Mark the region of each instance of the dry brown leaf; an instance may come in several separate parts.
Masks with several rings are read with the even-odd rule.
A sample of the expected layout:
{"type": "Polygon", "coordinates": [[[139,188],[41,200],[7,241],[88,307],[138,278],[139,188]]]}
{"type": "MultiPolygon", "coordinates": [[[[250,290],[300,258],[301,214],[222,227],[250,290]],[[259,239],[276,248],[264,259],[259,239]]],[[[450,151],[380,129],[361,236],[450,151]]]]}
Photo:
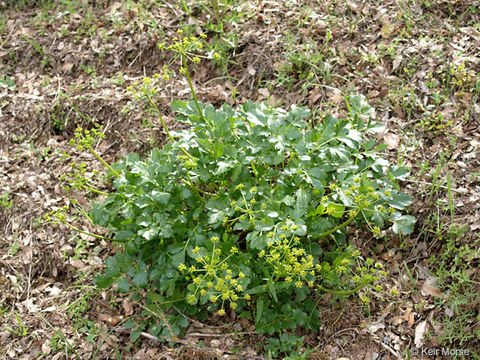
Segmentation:
{"type": "Polygon", "coordinates": [[[419,348],[423,345],[424,341],[425,334],[427,329],[427,322],[428,321],[424,320],[417,325],[415,329],[415,334],[414,343],[417,348],[419,348]]]}
{"type": "Polygon", "coordinates": [[[266,98],[270,96],[270,90],[269,92],[268,88],[259,88],[258,91],[258,93],[266,98]]]}
{"type": "Polygon", "coordinates": [[[421,290],[421,294],[424,296],[432,296],[439,297],[443,296],[443,294],[435,285],[435,279],[433,278],[428,278],[423,284],[421,290]]]}
{"type": "Polygon", "coordinates": [[[408,322],[407,324],[409,328],[413,328],[412,327],[415,321],[415,317],[414,313],[410,313],[409,315],[408,322]]]}
{"type": "Polygon", "coordinates": [[[388,146],[389,149],[398,149],[400,143],[400,139],[398,135],[392,133],[388,133],[384,135],[383,140],[388,146]]]}
{"type": "Polygon", "coordinates": [[[133,314],[133,307],[132,303],[126,300],[124,300],[122,304],[123,310],[124,308],[125,315],[127,315],[128,316],[133,314]]]}
{"type": "Polygon", "coordinates": [[[403,57],[401,53],[397,53],[399,54],[396,54],[394,59],[393,61],[392,68],[392,72],[396,70],[399,66],[401,63],[403,59],[403,57]]]}

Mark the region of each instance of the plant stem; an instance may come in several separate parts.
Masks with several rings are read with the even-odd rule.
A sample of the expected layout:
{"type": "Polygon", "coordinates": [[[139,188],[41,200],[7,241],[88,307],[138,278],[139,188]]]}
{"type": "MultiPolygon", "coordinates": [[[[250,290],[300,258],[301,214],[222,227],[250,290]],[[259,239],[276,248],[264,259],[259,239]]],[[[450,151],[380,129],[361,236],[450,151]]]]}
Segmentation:
{"type": "Polygon", "coordinates": [[[88,148],[91,153],[108,169],[117,177],[120,177],[121,175],[121,174],[112,168],[109,164],[104,161],[102,157],[97,154],[95,150],[89,145],[88,148]]]}
{"type": "Polygon", "coordinates": [[[194,90],[187,64],[186,57],[184,54],[181,54],[182,61],[185,72],[190,89],[199,114],[202,120],[205,120],[200,105],[196,96],[195,90],[194,90]]]}
{"type": "Polygon", "coordinates": [[[352,216],[344,222],[333,228],[332,229],[320,234],[316,236],[313,237],[316,239],[320,239],[332,234],[333,233],[340,229],[341,229],[346,226],[354,220],[357,216],[357,215],[353,216],[352,216]]]}
{"type": "Polygon", "coordinates": [[[66,221],[62,220],[57,220],[59,221],[66,225],[68,227],[77,232],[93,237],[99,239],[108,240],[112,240],[106,237],[88,232],[82,230],[73,225],[72,225],[66,221]]]}
{"type": "Polygon", "coordinates": [[[149,102],[153,107],[157,115],[161,122],[163,128],[168,138],[173,142],[175,141],[173,137],[171,135],[160,111],[155,103],[151,98],[149,94],[145,91],[144,93],[146,96],[149,102]]]}
{"type": "Polygon", "coordinates": [[[83,185],[83,187],[87,190],[94,192],[101,195],[108,196],[109,194],[100,190],[94,188],[87,185],[83,185]]]}
{"type": "Polygon", "coordinates": [[[318,288],[322,291],[330,294],[343,296],[347,296],[357,292],[368,283],[366,282],[362,282],[362,283],[353,289],[351,290],[346,290],[344,291],[327,289],[320,285],[317,285],[318,288]]]}
{"type": "MultiPolygon", "coordinates": [[[[160,111],[155,103],[147,92],[144,92],[144,93],[148,100],[150,104],[154,109],[157,115],[161,122],[163,128],[167,136],[170,140],[170,141],[175,142],[175,140],[172,135],[171,135],[160,111]]],[[[192,158],[192,154],[191,156],[187,151],[182,148],[179,149],[187,156],[191,158],[192,158]]]]}

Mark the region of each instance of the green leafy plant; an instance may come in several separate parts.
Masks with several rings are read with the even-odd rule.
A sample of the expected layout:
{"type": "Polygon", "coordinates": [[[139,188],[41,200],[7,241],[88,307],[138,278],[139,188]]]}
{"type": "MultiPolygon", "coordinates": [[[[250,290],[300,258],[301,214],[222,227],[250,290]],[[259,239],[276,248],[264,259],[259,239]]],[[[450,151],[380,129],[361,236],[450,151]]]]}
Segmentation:
{"type": "MultiPolygon", "coordinates": [[[[480,332],[480,318],[476,309],[480,301],[479,283],[476,271],[480,254],[477,246],[480,242],[478,238],[470,244],[465,244],[464,237],[467,228],[452,224],[446,231],[440,257],[431,257],[430,262],[438,280],[438,285],[444,295],[438,299],[438,306],[446,306],[446,316],[438,320],[442,327],[442,333],[438,338],[440,344],[447,346],[465,346],[465,344],[473,345],[472,350],[479,344],[480,332]]],[[[472,355],[480,356],[476,351],[472,355]]]]}
{"type": "Polygon", "coordinates": [[[9,211],[12,209],[13,205],[13,201],[14,200],[10,199],[10,192],[6,192],[6,193],[0,195],[0,207],[6,208],[8,212],[9,211]]]}
{"type": "MultiPolygon", "coordinates": [[[[94,205],[86,217],[96,225],[106,228],[117,249],[116,254],[107,260],[104,273],[94,279],[98,287],[105,288],[115,284],[120,292],[127,293],[143,308],[142,321],[130,320],[125,324],[135,341],[144,330],[164,340],[176,338],[188,324],[188,317],[204,318],[210,313],[225,317],[228,309],[255,321],[258,331],[272,334],[285,329],[318,328],[315,298],[319,292],[347,297],[375,281],[382,272],[380,264],[363,259],[347,238],[346,231],[349,226],[367,226],[375,237],[388,225],[397,235],[413,232],[415,218],[402,213],[411,202],[409,195],[400,192],[397,181],[408,177],[408,169],[390,165],[379,152],[386,147],[376,145],[370,135],[381,128],[373,121],[374,111],[360,95],[347,98],[348,116],[341,120],[330,115],[312,120],[309,109],[293,106],[288,110],[247,102],[236,110],[225,104],[219,109],[198,102],[190,77],[188,62],[200,62],[194,51],[202,47],[201,41],[193,37],[185,37],[169,47],[180,56],[181,72],[186,76],[193,98],[191,102],[173,101],[172,108],[177,114],[177,121],[189,126],[187,130],[169,131],[155,101],[156,84],[162,76],[158,74],[130,87],[138,100],[143,99],[159,117],[168,139],[161,149],[154,149],[146,159],[131,153],[121,162],[111,166],[95,151],[93,145],[104,134],[98,129],[86,130],[78,129],[71,144],[91,152],[106,168],[114,190],[100,203],[94,205]]],[[[91,234],[68,223],[67,206],[47,215],[48,219],[66,224],[75,230],[91,234]]],[[[283,352],[292,350],[281,337],[278,344],[271,343],[273,350],[283,352]]],[[[86,188],[81,169],[80,175],[71,177],[78,188],[86,188]]],[[[107,237],[90,234],[102,240],[107,237]]]]}
{"type": "MultiPolygon", "coordinates": [[[[104,202],[93,207],[90,216],[94,223],[108,229],[120,250],[107,261],[106,272],[96,278],[97,285],[104,288],[115,283],[120,291],[137,293],[134,298],[147,304],[145,309],[153,318],[162,313],[165,319],[149,328],[156,335],[160,335],[177,310],[176,321],[185,327],[186,319],[181,314],[205,316],[208,311],[225,316],[227,307],[240,312],[254,313],[259,331],[271,333],[287,327],[310,326],[309,313],[313,308],[306,299],[318,290],[347,296],[376,279],[378,265],[360,260],[359,252],[348,246],[345,231],[347,226],[366,224],[375,235],[388,223],[396,233],[411,233],[415,219],[400,212],[411,203],[407,194],[399,193],[396,179],[404,178],[408,173],[405,169],[390,165],[376,153],[373,140],[366,140],[368,134],[378,128],[371,118],[372,110],[359,95],[349,100],[350,116],[342,121],[328,115],[315,126],[308,125],[309,110],[293,106],[289,111],[246,102],[238,111],[226,105],[219,109],[193,101],[172,103],[180,121],[190,125],[191,129],[168,132],[170,140],[162,149],[155,149],[145,161],[135,154],[129,154],[123,162],[110,168],[115,192],[107,196],[104,202]],[[280,317],[290,311],[292,316],[280,317]]],[[[79,145],[92,151],[91,141],[77,134],[79,145]]],[[[178,323],[174,329],[167,328],[166,338],[181,331],[178,323]]]]}

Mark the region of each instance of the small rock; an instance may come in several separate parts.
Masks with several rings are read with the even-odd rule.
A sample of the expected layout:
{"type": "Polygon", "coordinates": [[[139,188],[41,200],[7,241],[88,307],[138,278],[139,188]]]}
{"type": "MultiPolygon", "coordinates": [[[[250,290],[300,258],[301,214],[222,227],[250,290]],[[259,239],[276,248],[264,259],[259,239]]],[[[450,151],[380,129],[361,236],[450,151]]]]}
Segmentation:
{"type": "Polygon", "coordinates": [[[219,348],[221,344],[221,341],[219,340],[213,339],[215,340],[211,340],[210,345],[211,347],[215,348],[219,348]]]}

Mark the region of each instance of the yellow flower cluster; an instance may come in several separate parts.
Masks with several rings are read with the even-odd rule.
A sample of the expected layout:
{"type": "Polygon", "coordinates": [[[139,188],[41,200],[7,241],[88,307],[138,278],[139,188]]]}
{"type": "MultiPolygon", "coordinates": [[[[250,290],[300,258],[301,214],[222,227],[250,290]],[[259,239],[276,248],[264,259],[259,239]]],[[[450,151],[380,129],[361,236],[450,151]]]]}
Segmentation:
{"type": "MultiPolygon", "coordinates": [[[[183,36],[183,32],[179,32],[179,38],[173,38],[173,43],[167,47],[165,43],[158,44],[159,49],[163,50],[166,46],[166,49],[174,52],[182,54],[186,56],[193,55],[194,52],[202,50],[204,48],[204,44],[201,39],[194,36],[183,36]]],[[[198,56],[194,56],[192,60],[196,63],[200,63],[200,59],[198,56]]],[[[204,34],[202,37],[200,38],[205,38],[204,34]]]]}
{"type": "Polygon", "coordinates": [[[283,279],[284,281],[294,283],[298,289],[305,285],[312,287],[317,276],[316,271],[321,269],[320,264],[314,264],[314,259],[312,255],[307,253],[305,249],[300,246],[300,238],[294,235],[299,228],[298,224],[288,225],[286,224],[281,226],[278,234],[272,231],[267,234],[267,248],[259,252],[258,256],[266,261],[273,269],[273,275],[278,279],[283,279]]]}
{"type": "Polygon", "coordinates": [[[170,80],[170,76],[172,72],[167,65],[164,65],[162,69],[161,73],[156,73],[151,77],[143,77],[141,82],[136,81],[131,85],[126,88],[126,91],[130,92],[135,95],[135,99],[139,99],[143,96],[149,96],[156,95],[158,92],[157,86],[158,87],[160,81],[166,81],[170,80]]]}
{"type": "Polygon", "coordinates": [[[196,256],[195,261],[199,263],[198,267],[192,266],[187,269],[186,265],[182,263],[178,267],[179,271],[191,273],[192,282],[195,286],[195,290],[186,297],[187,302],[193,305],[200,301],[202,304],[208,301],[215,303],[221,300],[221,308],[218,312],[219,315],[225,314],[224,306],[227,302],[232,310],[237,308],[239,299],[250,300],[250,295],[245,293],[246,288],[248,284],[248,280],[243,272],[238,270],[232,270],[229,266],[227,260],[239,251],[237,247],[231,247],[229,255],[221,260],[222,250],[216,246],[219,241],[218,236],[212,236],[210,240],[214,245],[210,255],[202,256],[206,250],[197,246],[192,249],[192,253],[196,256]]]}

